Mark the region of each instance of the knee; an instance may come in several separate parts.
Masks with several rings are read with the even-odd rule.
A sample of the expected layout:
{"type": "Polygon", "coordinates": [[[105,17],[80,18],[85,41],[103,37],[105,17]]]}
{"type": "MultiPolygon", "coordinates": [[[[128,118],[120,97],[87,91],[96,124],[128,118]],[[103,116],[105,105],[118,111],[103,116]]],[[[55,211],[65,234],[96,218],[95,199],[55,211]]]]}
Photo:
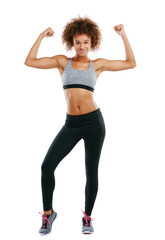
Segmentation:
{"type": "Polygon", "coordinates": [[[44,161],[41,165],[41,172],[44,173],[48,173],[54,171],[54,169],[52,169],[51,165],[45,162],[44,161]]]}
{"type": "Polygon", "coordinates": [[[45,172],[46,168],[46,164],[45,166],[44,161],[41,165],[41,172],[45,172]]]}
{"type": "Polygon", "coordinates": [[[54,173],[55,170],[58,165],[58,161],[59,162],[56,158],[52,159],[45,158],[41,165],[41,171],[45,173],[54,173]]]}

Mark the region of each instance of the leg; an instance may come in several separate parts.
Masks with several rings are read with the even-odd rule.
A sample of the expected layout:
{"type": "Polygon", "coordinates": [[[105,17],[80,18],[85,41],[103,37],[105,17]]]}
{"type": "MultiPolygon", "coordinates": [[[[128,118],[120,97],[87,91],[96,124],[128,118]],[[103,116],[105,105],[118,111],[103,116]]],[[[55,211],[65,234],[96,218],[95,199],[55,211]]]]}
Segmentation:
{"type": "Polygon", "coordinates": [[[84,138],[85,148],[85,157],[86,173],[86,177],[85,198],[85,213],[89,216],[90,216],[92,211],[97,194],[98,188],[98,169],[99,161],[103,144],[105,136],[105,125],[102,117],[100,117],[100,121],[93,127],[89,130],[88,134],[89,135],[84,138]]]}
{"type": "Polygon", "coordinates": [[[81,140],[71,133],[70,129],[68,128],[64,125],[59,132],[53,141],[47,153],[41,166],[42,174],[41,179],[42,191],[43,201],[43,205],[44,211],[48,211],[52,209],[52,205],[53,193],[55,186],[55,179],[54,172],[57,166],[60,162],[72,149],[78,142],[79,140],[81,140]]]}

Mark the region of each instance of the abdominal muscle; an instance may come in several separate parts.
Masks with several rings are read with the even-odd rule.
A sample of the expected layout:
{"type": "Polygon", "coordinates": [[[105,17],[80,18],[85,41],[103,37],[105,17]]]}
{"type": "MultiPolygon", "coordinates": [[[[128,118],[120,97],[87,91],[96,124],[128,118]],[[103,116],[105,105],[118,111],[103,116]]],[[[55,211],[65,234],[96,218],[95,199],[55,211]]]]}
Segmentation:
{"type": "Polygon", "coordinates": [[[95,102],[93,98],[93,92],[90,91],[85,89],[79,88],[70,88],[64,90],[64,94],[66,99],[67,105],[67,113],[70,115],[79,115],[88,113],[98,109],[99,108],[95,102]]]}

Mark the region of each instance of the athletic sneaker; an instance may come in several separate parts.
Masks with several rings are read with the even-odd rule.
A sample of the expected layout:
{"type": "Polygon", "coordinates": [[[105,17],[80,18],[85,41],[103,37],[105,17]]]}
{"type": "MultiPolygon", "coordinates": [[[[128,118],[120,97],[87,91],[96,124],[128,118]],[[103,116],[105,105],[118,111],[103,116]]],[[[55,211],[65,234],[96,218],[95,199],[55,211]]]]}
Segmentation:
{"type": "Polygon", "coordinates": [[[50,215],[43,215],[43,214],[39,212],[42,216],[42,226],[39,231],[39,232],[42,236],[42,234],[47,234],[51,231],[53,222],[55,219],[57,215],[57,214],[52,208],[52,214],[50,215]]]}
{"type": "Polygon", "coordinates": [[[84,217],[82,219],[82,233],[85,234],[89,234],[94,232],[93,225],[92,227],[92,222],[90,221],[94,220],[94,219],[90,217],[91,218],[88,218],[86,213],[82,211],[84,215],[84,217]]]}

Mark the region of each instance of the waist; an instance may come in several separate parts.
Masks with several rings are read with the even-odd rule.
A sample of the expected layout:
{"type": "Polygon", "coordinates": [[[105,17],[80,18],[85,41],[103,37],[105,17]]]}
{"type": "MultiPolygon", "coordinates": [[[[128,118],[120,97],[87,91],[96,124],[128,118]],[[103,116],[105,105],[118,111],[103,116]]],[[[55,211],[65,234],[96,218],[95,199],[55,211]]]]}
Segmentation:
{"type": "Polygon", "coordinates": [[[89,103],[85,102],[83,102],[79,104],[71,103],[73,104],[69,103],[67,106],[67,114],[69,115],[76,116],[81,115],[97,110],[98,108],[97,104],[92,101],[87,102],[89,103]]]}
{"type": "Polygon", "coordinates": [[[72,122],[73,123],[83,123],[89,120],[99,117],[101,115],[102,115],[100,108],[99,108],[95,110],[84,114],[78,115],[71,115],[67,113],[66,114],[66,123],[72,122]]]}

